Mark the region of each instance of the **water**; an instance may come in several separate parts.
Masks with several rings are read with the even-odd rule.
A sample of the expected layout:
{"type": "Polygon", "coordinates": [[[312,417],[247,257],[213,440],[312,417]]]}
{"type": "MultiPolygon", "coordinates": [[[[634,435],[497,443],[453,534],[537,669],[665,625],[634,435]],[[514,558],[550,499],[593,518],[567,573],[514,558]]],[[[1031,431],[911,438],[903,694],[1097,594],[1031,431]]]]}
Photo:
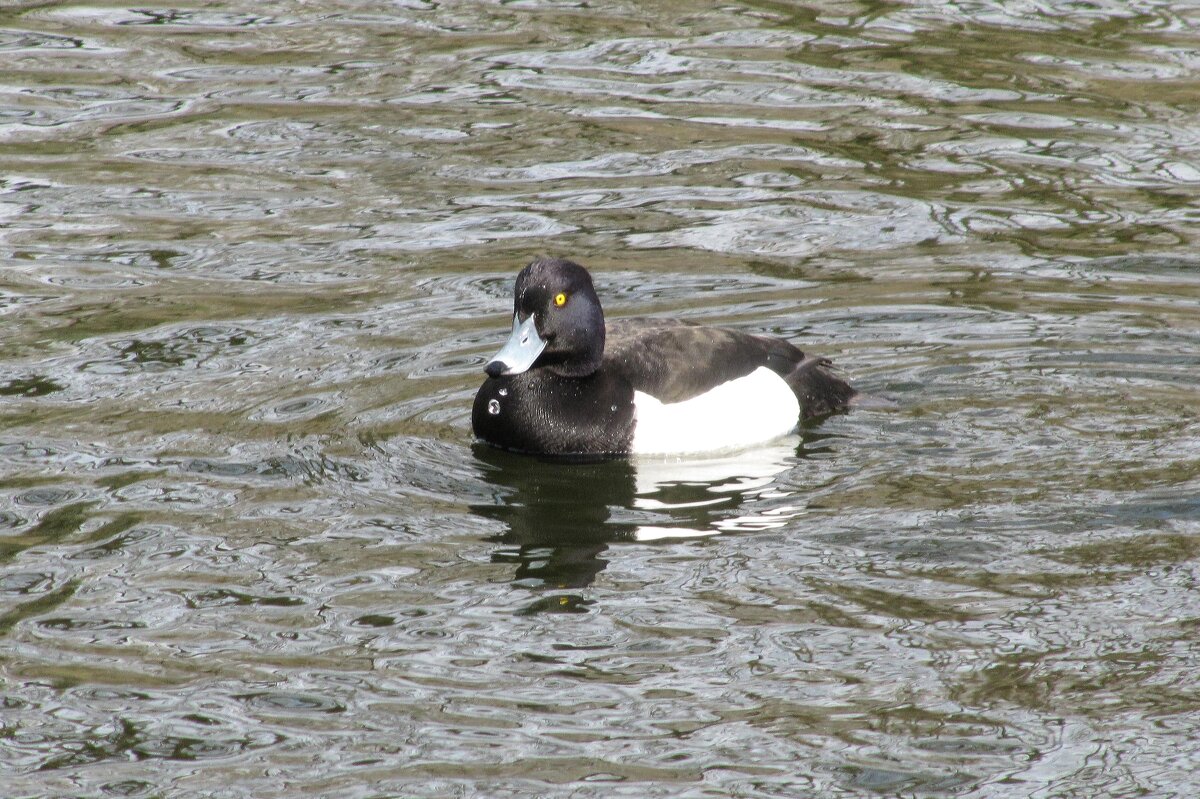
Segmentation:
{"type": "Polygon", "coordinates": [[[1200,10],[1185,1],[1016,2],[645,4],[184,2],[165,7],[10,1],[0,9],[0,758],[6,796],[339,797],[1195,796],[1200,789],[1197,566],[1200,553],[1200,211],[1200,10]],[[491,451],[470,441],[469,408],[485,360],[507,336],[512,277],[537,252],[571,256],[592,267],[609,315],[667,314],[784,335],[836,360],[860,388],[895,398],[897,409],[858,411],[749,454],[705,461],[557,465],[491,451]]]}

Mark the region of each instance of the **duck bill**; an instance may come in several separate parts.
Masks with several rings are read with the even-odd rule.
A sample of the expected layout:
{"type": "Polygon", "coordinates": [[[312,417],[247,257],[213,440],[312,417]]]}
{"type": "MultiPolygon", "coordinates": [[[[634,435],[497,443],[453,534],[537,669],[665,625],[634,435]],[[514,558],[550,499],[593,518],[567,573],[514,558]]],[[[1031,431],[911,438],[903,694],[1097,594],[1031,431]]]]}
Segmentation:
{"type": "Polygon", "coordinates": [[[534,363],[547,344],[538,334],[536,328],[535,317],[531,314],[523,323],[514,315],[512,334],[507,342],[485,366],[485,372],[492,377],[498,377],[502,375],[514,375],[527,371],[534,363]]]}

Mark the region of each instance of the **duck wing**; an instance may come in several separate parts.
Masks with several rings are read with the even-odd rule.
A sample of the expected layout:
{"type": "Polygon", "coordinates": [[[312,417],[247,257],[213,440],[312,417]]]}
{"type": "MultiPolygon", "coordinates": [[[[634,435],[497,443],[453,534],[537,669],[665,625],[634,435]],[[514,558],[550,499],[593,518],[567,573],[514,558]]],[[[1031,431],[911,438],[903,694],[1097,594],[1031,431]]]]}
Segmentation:
{"type": "Polygon", "coordinates": [[[807,355],[793,344],[778,337],[756,335],[728,328],[705,326],[673,320],[631,318],[612,321],[607,327],[604,359],[606,367],[622,375],[633,387],[665,403],[685,401],[764,366],[781,376],[790,386],[800,402],[803,418],[808,419],[846,410],[850,401],[858,392],[833,372],[832,362],[825,358],[807,355]]]}
{"type": "Polygon", "coordinates": [[[668,320],[634,318],[614,321],[607,326],[604,359],[607,367],[622,374],[634,388],[667,403],[684,401],[704,393],[722,384],[749,374],[762,365],[782,375],[789,374],[805,357],[801,351],[782,339],[763,337],[725,328],[703,326],[668,320]]]}

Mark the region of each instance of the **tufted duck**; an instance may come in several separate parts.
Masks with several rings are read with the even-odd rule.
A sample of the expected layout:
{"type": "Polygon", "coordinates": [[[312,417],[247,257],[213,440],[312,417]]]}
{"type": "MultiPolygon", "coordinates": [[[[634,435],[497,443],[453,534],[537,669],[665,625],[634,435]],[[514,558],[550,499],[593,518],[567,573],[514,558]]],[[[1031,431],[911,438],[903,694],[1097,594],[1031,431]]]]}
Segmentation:
{"type": "Polygon", "coordinates": [[[806,355],[784,339],[664,319],[622,319],[607,325],[588,270],[570,260],[538,258],[516,276],[513,331],[508,342],[484,368],[488,376],[475,397],[471,421],[475,435],[493,446],[522,452],[549,455],[693,454],[735,449],[762,443],[795,431],[799,422],[846,410],[858,392],[832,372],[829,360],[806,355]]]}

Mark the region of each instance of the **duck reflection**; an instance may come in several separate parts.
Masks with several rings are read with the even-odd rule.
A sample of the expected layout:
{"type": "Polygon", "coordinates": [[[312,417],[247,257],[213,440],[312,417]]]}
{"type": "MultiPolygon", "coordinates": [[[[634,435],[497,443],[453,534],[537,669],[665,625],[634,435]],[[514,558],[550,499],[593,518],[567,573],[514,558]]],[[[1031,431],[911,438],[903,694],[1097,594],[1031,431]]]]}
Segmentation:
{"type": "Polygon", "coordinates": [[[633,526],[614,517],[613,510],[626,504],[634,494],[634,470],[627,460],[614,460],[586,463],[547,461],[502,451],[477,443],[474,456],[484,465],[483,478],[497,488],[495,504],[472,506],[473,512],[503,522],[508,530],[487,540],[497,545],[492,555],[492,562],[516,564],[515,582],[533,588],[571,588],[588,586],[608,562],[600,557],[614,540],[632,538],[633,526]]]}
{"type": "MultiPolygon", "coordinates": [[[[813,451],[805,449],[799,436],[791,436],[769,445],[725,456],[686,460],[618,459],[595,462],[570,462],[543,460],[476,445],[474,453],[483,470],[483,478],[495,487],[496,503],[471,507],[477,514],[503,522],[507,530],[487,539],[496,545],[491,561],[516,565],[514,583],[533,589],[581,588],[590,584],[609,562],[602,557],[612,543],[620,541],[650,541],[708,536],[741,530],[759,530],[782,526],[800,510],[786,503],[787,493],[781,490],[774,479],[813,451]],[[773,499],[762,509],[740,514],[747,499],[773,499]]],[[[530,610],[582,611],[577,597],[561,597],[555,605],[530,610]]]]}

